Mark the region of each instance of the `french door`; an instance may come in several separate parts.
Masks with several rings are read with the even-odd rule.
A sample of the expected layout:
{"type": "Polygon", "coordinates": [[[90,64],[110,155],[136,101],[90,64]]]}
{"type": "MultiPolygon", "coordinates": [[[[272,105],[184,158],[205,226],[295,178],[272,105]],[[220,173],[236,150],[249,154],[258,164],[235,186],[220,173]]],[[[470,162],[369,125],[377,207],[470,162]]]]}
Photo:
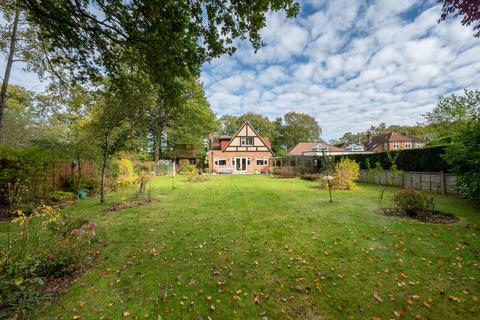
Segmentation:
{"type": "Polygon", "coordinates": [[[247,158],[241,157],[236,157],[238,158],[234,158],[235,166],[235,170],[238,172],[246,171],[247,169],[247,158]]]}

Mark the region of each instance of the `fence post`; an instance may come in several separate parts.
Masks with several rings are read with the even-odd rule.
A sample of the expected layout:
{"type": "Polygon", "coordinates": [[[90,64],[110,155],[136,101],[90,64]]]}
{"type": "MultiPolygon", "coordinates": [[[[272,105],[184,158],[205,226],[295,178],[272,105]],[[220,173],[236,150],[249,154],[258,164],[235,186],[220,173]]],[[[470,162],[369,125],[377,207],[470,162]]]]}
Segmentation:
{"type": "Polygon", "coordinates": [[[440,172],[440,182],[441,190],[441,194],[444,195],[446,194],[446,183],[445,174],[443,170],[441,171],[440,172]]]}

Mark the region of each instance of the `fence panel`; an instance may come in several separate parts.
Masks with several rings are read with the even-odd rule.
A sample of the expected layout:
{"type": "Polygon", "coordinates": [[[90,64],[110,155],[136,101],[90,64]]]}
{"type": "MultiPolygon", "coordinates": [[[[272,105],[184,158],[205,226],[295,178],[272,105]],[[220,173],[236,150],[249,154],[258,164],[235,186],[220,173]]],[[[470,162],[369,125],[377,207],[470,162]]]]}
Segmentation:
{"type": "Polygon", "coordinates": [[[380,173],[372,174],[367,170],[363,169],[360,172],[359,181],[364,182],[384,185],[387,184],[406,188],[410,188],[442,194],[463,194],[463,191],[457,186],[457,176],[453,174],[447,174],[443,172],[405,172],[401,175],[394,176],[388,169],[380,173]]]}

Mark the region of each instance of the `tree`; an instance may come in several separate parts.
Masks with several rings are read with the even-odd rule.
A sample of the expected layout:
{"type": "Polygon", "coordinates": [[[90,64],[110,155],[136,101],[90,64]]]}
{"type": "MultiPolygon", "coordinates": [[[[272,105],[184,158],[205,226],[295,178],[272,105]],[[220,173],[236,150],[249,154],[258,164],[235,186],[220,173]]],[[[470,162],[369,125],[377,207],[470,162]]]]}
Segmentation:
{"type": "Polygon", "coordinates": [[[48,115],[48,124],[50,135],[44,138],[55,142],[57,150],[58,158],[62,160],[76,163],[78,175],[75,185],[71,187],[78,193],[80,189],[82,178],[82,164],[86,161],[97,161],[99,150],[93,142],[94,138],[94,133],[87,129],[91,121],[91,110],[95,107],[99,93],[95,90],[89,90],[79,84],[66,88],[53,83],[49,87],[48,92],[39,97],[39,108],[44,114],[48,115]]]}
{"type": "Polygon", "coordinates": [[[446,97],[439,97],[437,105],[432,111],[424,114],[424,116],[430,124],[442,124],[447,123],[450,125],[453,123],[464,123],[472,120],[478,117],[480,113],[480,90],[469,90],[465,89],[463,96],[452,94],[446,97]]]}
{"type": "MultiPolygon", "coordinates": [[[[169,1],[153,0],[128,1],[90,0],[68,0],[64,1],[50,0],[8,0],[0,6],[6,21],[14,21],[13,25],[17,27],[21,16],[25,17],[31,38],[37,40],[37,52],[30,52],[30,57],[35,57],[38,64],[31,69],[40,73],[47,69],[62,82],[62,74],[69,74],[73,80],[94,83],[107,76],[113,79],[122,77],[124,65],[130,65],[140,71],[167,94],[163,99],[166,107],[171,108],[175,105],[165,99],[180,95],[183,90],[183,79],[188,79],[192,75],[198,75],[202,64],[225,53],[232,54],[235,50],[235,39],[248,39],[256,50],[262,46],[260,31],[265,25],[267,11],[285,11],[288,17],[294,17],[299,11],[299,5],[291,0],[268,0],[253,4],[248,0],[222,1],[209,0],[193,1],[173,0],[169,1]]],[[[14,27],[9,38],[8,61],[0,98],[0,127],[2,122],[2,115],[7,84],[16,49],[18,31],[14,27]]]]}
{"type": "Polygon", "coordinates": [[[4,124],[4,115],[6,111],[6,101],[8,98],[8,90],[11,70],[14,63],[20,61],[24,62],[29,70],[34,70],[41,78],[45,78],[54,74],[58,75],[57,70],[55,70],[54,65],[46,54],[46,43],[39,35],[38,28],[29,24],[24,11],[17,0],[5,0],[0,3],[0,21],[5,21],[5,24],[0,25],[0,50],[6,57],[6,63],[0,91],[0,136],[3,134],[1,130],[4,124]]]}
{"type": "Polygon", "coordinates": [[[447,17],[451,15],[455,18],[462,15],[462,19],[461,21],[462,25],[468,26],[474,24],[473,30],[477,32],[473,35],[476,37],[480,37],[480,0],[438,0],[438,3],[442,3],[442,12],[438,22],[439,23],[447,19],[447,17]]]}
{"type": "Polygon", "coordinates": [[[301,142],[315,142],[320,141],[321,128],[316,120],[311,116],[303,113],[293,112],[289,112],[284,115],[284,124],[282,128],[282,135],[283,139],[286,149],[290,149],[298,143],[301,142]]]}
{"type": "Polygon", "coordinates": [[[185,101],[179,109],[175,116],[168,124],[166,132],[166,145],[172,147],[176,144],[180,143],[185,144],[203,144],[208,137],[209,133],[218,129],[218,122],[215,117],[206,98],[203,87],[197,79],[193,78],[188,81],[185,92],[185,101]]]}
{"type": "Polygon", "coordinates": [[[475,120],[468,125],[462,128],[454,135],[452,143],[447,148],[444,156],[446,160],[452,167],[457,174],[459,174],[459,183],[471,198],[480,199],[480,120],[475,120]]]}
{"type": "Polygon", "coordinates": [[[112,157],[122,150],[127,150],[133,148],[136,138],[144,134],[145,112],[151,105],[154,101],[150,90],[146,90],[149,86],[148,80],[142,73],[134,73],[129,70],[124,70],[125,74],[121,77],[117,79],[104,79],[101,93],[98,98],[95,107],[92,111],[92,121],[90,125],[91,130],[95,133],[95,139],[101,152],[101,163],[100,200],[103,204],[105,200],[105,182],[107,177],[107,173],[112,157]]]}
{"type": "Polygon", "coordinates": [[[259,135],[269,137],[272,147],[272,151],[276,154],[281,153],[284,148],[281,131],[283,118],[279,117],[272,121],[267,117],[257,113],[249,112],[239,116],[229,115],[225,115],[220,118],[220,134],[228,136],[234,135],[245,121],[249,121],[258,133],[259,135]]]}
{"type": "Polygon", "coordinates": [[[35,114],[34,104],[36,98],[34,94],[19,86],[9,85],[7,98],[5,102],[4,119],[6,120],[2,130],[4,134],[0,136],[0,144],[6,146],[17,148],[24,147],[30,145],[33,139],[39,136],[40,127],[40,123],[35,114]]]}
{"type": "MultiPolygon", "coordinates": [[[[4,112],[6,105],[7,94],[9,82],[10,75],[14,57],[17,44],[17,33],[20,16],[20,11],[18,7],[16,7],[12,10],[14,11],[13,18],[13,22],[11,27],[10,42],[8,48],[7,63],[6,63],[4,75],[1,88],[0,89],[0,137],[1,134],[3,119],[4,112]]],[[[11,9],[6,6],[1,9],[11,9]]],[[[7,12],[7,10],[4,11],[7,12]]]]}
{"type": "Polygon", "coordinates": [[[442,141],[449,143],[453,135],[471,122],[479,117],[480,111],[480,90],[464,90],[464,95],[460,95],[452,94],[446,97],[439,97],[437,105],[432,111],[425,114],[424,115],[428,123],[442,141]]]}

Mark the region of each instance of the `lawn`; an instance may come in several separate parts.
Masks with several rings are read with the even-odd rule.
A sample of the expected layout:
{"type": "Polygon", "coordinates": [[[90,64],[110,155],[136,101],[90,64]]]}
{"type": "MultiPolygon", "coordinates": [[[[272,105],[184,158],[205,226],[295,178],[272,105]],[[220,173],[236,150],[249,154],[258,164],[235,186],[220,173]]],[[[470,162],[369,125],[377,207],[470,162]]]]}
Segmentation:
{"type": "Polygon", "coordinates": [[[85,319],[232,319],[369,319],[373,318],[438,319],[479,319],[480,244],[479,237],[480,209],[463,200],[437,196],[437,209],[459,216],[460,222],[448,225],[436,225],[383,216],[378,213],[379,206],[390,206],[389,197],[395,189],[388,190],[384,200],[378,199],[381,189],[377,186],[361,185],[358,190],[350,192],[334,192],[334,203],[328,203],[328,192],[318,189],[317,183],[294,179],[279,179],[268,176],[213,176],[201,183],[189,183],[182,177],[177,177],[172,191],[170,178],[156,178],[152,183],[152,197],[158,201],[145,206],[107,213],[102,209],[118,199],[111,194],[106,205],[100,205],[97,199],[84,200],[64,210],[96,220],[100,234],[106,239],[106,246],[101,248],[97,264],[79,279],[60,300],[44,309],[40,319],[85,319]]]}

